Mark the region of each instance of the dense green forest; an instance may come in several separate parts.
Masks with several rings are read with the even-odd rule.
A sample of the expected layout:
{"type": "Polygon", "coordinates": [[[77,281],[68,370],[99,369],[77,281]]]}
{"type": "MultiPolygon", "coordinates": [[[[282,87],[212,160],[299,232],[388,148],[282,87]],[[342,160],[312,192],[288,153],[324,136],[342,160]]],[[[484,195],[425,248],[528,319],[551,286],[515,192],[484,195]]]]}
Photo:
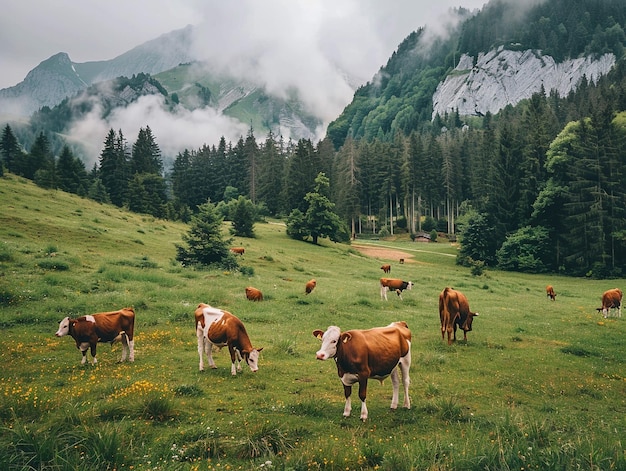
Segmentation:
{"type": "Polygon", "coordinates": [[[459,30],[433,43],[427,53],[414,54],[424,30],[409,34],[374,80],[356,91],[353,101],[328,128],[327,137],[317,143],[302,138],[297,143],[269,133],[263,140],[256,137],[252,128],[235,143],[226,140],[179,152],[171,168],[164,168],[157,140],[148,127],[142,129],[132,147],[120,131],[109,130],[97,165],[88,172],[67,145],[56,158],[50,148],[48,130],[40,132],[27,153],[8,125],[3,131],[1,146],[4,168],[34,180],[40,185],[69,191],[159,217],[188,220],[189,214],[206,201],[221,202],[244,195],[268,215],[283,217],[295,210],[305,212],[305,195],[313,189],[319,172],[330,177],[330,200],[353,234],[413,234],[434,229],[452,235],[461,234],[460,264],[535,272],[550,271],[579,276],[607,277],[623,275],[626,264],[626,167],[626,65],[624,61],[626,3],[615,0],[558,0],[537,4],[522,15],[511,15],[509,3],[494,1],[473,17],[465,9],[456,11],[463,18],[459,30]],[[475,54],[497,46],[540,49],[559,59],[611,52],[618,58],[614,70],[595,84],[584,79],[567,97],[545,90],[494,115],[465,117],[455,112],[432,119],[432,94],[461,53],[475,54]]]}

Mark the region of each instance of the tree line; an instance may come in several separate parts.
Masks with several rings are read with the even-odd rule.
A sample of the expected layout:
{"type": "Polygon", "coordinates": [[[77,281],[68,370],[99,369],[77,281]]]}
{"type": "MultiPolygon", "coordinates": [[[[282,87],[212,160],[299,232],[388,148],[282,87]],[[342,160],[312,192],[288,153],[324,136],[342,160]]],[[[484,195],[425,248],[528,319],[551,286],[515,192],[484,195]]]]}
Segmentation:
{"type": "Polygon", "coordinates": [[[66,146],[57,159],[47,149],[45,134],[40,134],[29,152],[24,152],[7,125],[2,133],[1,152],[3,167],[46,188],[56,188],[158,217],[187,221],[205,202],[225,203],[242,196],[250,200],[261,214],[290,218],[292,237],[316,237],[310,232],[304,235],[298,228],[311,205],[309,193],[324,196],[345,227],[336,230],[332,237],[341,241],[347,234],[393,234],[401,231],[413,234],[433,229],[463,236],[459,262],[468,265],[479,263],[500,268],[527,271],[550,271],[576,275],[608,276],[621,274],[626,262],[626,154],[624,150],[626,133],[626,67],[621,60],[610,74],[595,84],[583,81],[578,90],[563,98],[543,91],[516,106],[510,106],[493,116],[462,118],[456,113],[436,118],[429,130],[383,135],[372,140],[347,138],[337,151],[328,137],[315,144],[307,139],[285,141],[269,133],[264,141],[257,141],[252,129],[233,144],[222,137],[218,144],[179,152],[171,169],[164,169],[161,153],[150,127],[142,128],[131,147],[121,131],[109,130],[98,162],[90,172],[66,146]],[[327,178],[327,185],[316,181],[321,173],[327,178]]]}

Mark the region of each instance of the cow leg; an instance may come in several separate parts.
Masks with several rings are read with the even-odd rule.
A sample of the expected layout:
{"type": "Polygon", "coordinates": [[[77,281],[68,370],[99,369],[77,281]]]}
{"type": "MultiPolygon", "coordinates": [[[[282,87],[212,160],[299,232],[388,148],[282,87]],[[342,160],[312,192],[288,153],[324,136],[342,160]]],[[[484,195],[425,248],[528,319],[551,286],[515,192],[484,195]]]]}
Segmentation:
{"type": "Polygon", "coordinates": [[[121,336],[121,338],[122,350],[120,362],[122,362],[126,361],[127,357],[128,345],[128,337],[126,333],[122,331],[121,336]]]}
{"type": "Polygon", "coordinates": [[[367,378],[364,379],[359,379],[359,397],[361,400],[361,412],[360,418],[363,422],[368,418],[368,410],[366,405],[367,383],[367,378]]]}
{"type": "Polygon", "coordinates": [[[387,287],[381,284],[380,295],[381,295],[381,299],[387,300],[387,296],[386,291],[387,293],[387,287]]]}
{"type": "Polygon", "coordinates": [[[398,402],[399,398],[399,376],[397,366],[392,371],[390,375],[392,384],[392,399],[390,408],[393,410],[397,409],[398,402]]]}
{"type": "Polygon", "coordinates": [[[237,362],[237,371],[240,372],[242,371],[242,365],[243,359],[240,351],[238,350],[240,349],[235,349],[236,356],[237,362]]]}
{"type": "Polygon", "coordinates": [[[233,347],[229,345],[229,349],[231,360],[231,374],[235,377],[237,373],[237,370],[241,371],[241,366],[237,365],[238,361],[238,354],[237,350],[233,347]]]}
{"type": "Polygon", "coordinates": [[[96,365],[97,363],[96,352],[96,348],[97,344],[95,343],[91,343],[90,346],[91,354],[93,358],[93,365],[96,365]]]}
{"type": "Polygon", "coordinates": [[[199,371],[204,371],[204,365],[203,356],[206,349],[204,336],[204,332],[200,325],[198,326],[196,331],[197,337],[197,349],[199,357],[199,371]]]}
{"type": "Polygon", "coordinates": [[[344,395],[346,400],[344,408],[343,416],[345,417],[349,417],[351,413],[351,395],[352,387],[350,386],[346,386],[344,383],[344,395]]]}
{"type": "Polygon", "coordinates": [[[403,407],[410,409],[409,387],[410,383],[410,375],[409,373],[411,361],[410,342],[409,343],[409,350],[405,356],[401,358],[399,363],[402,376],[402,380],[404,392],[404,400],[403,407]]]}
{"type": "Polygon", "coordinates": [[[134,362],[134,340],[130,340],[129,338],[128,342],[129,356],[128,361],[130,362],[134,362]]]}
{"type": "Polygon", "coordinates": [[[358,381],[358,376],[354,374],[345,374],[341,377],[341,381],[344,387],[344,394],[346,401],[343,414],[344,417],[349,417],[351,413],[351,399],[352,385],[358,381]]]}
{"type": "Polygon", "coordinates": [[[87,351],[89,350],[89,346],[90,344],[86,342],[84,342],[77,346],[81,352],[82,356],[81,365],[85,364],[87,360],[87,351]]]}

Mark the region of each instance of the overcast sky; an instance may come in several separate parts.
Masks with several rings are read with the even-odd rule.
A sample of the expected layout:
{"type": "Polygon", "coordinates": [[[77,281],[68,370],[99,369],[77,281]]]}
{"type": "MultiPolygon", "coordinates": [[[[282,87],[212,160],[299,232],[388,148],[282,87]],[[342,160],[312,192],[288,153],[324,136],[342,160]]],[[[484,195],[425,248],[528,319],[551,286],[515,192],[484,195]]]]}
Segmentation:
{"type": "MultiPolygon", "coordinates": [[[[470,10],[482,8],[487,0],[199,0],[21,0],[4,2],[0,19],[0,89],[16,85],[37,65],[58,52],[66,52],[73,62],[108,60],[160,35],[192,24],[201,32],[196,53],[215,63],[233,67],[254,60],[259,74],[263,74],[270,91],[283,89],[287,85],[296,84],[296,88],[310,91],[309,104],[325,121],[337,116],[352,98],[353,91],[335,77],[337,64],[363,85],[384,65],[403,39],[422,26],[438,31],[447,23],[449,10],[461,6],[470,10]]],[[[215,117],[196,117],[206,129],[205,120],[215,117]]],[[[105,130],[112,123],[104,123],[105,130]]]]}
{"type": "Polygon", "coordinates": [[[185,0],[21,0],[4,3],[0,17],[0,89],[12,86],[23,80],[27,73],[42,61],[59,52],[66,52],[75,63],[111,59],[146,41],[187,25],[206,25],[207,46],[213,54],[220,54],[220,45],[230,44],[221,51],[229,54],[260,46],[285,49],[286,54],[303,53],[312,48],[334,46],[337,57],[357,74],[373,75],[408,34],[422,26],[440,23],[450,8],[462,6],[471,10],[482,7],[486,0],[232,0],[225,1],[185,0]]]}

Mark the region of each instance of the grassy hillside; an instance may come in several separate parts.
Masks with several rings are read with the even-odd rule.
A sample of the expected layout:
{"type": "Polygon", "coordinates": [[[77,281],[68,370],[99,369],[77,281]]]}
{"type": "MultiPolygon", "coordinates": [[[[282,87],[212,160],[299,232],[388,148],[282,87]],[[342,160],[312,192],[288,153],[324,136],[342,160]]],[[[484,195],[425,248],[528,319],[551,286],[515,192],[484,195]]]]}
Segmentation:
{"type": "Polygon", "coordinates": [[[256,225],[257,238],[234,240],[247,250],[241,261],[253,275],[184,269],[174,262],[175,248],[187,226],[126,212],[64,193],[43,190],[20,178],[0,177],[0,321],[4,329],[0,345],[0,460],[2,469],[342,469],[430,470],[487,469],[626,469],[626,373],[624,347],[626,317],[603,319],[595,310],[604,289],[624,286],[623,280],[602,281],[496,272],[476,277],[454,263],[455,247],[446,243],[422,244],[399,240],[368,242],[410,254],[403,266],[394,258],[371,258],[346,245],[326,243],[320,247],[288,239],[280,222],[256,225]],[[354,389],[352,417],[342,418],[344,398],[334,363],[314,360],[319,344],[311,331],[334,324],[345,330],[385,325],[405,319],[412,331],[411,410],[389,411],[392,384],[372,381],[368,389],[368,422],[358,420],[360,404],[354,389]],[[199,301],[226,309],[244,320],[254,346],[263,347],[258,373],[245,370],[232,378],[227,350],[214,354],[218,369],[199,372],[193,313],[199,301]],[[137,312],[135,363],[118,364],[120,344],[98,346],[98,366],[80,366],[80,354],[70,338],[54,338],[60,319],[119,308],[132,305],[137,312]],[[453,286],[468,295],[472,309],[479,312],[467,341],[448,346],[440,337],[436,296],[446,286],[453,286]],[[378,286],[383,261],[392,263],[392,276],[415,282],[414,289],[381,302],[378,286]],[[265,301],[253,304],[245,299],[244,288],[250,284],[264,291],[265,301]],[[558,291],[555,303],[546,299],[544,288],[549,282],[558,291]],[[303,285],[313,277],[318,287],[307,297],[303,285]]]}

